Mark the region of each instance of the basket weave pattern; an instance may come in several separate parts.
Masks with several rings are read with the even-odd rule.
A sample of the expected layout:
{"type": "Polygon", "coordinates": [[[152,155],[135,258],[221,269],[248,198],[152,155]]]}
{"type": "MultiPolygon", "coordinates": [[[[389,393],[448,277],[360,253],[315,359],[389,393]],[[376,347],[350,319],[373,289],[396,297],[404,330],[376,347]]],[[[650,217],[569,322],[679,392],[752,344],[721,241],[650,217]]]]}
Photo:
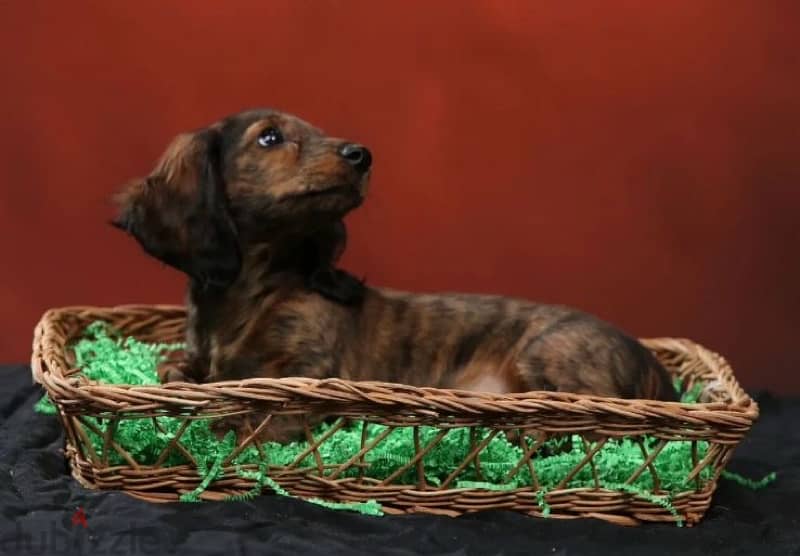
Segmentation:
{"type": "Polygon", "coordinates": [[[290,465],[270,466],[268,475],[293,495],[336,501],[379,501],[386,513],[426,513],[454,515],[485,509],[509,509],[533,515],[542,515],[535,457],[546,439],[572,433],[582,435],[587,456],[544,496],[553,518],[595,517],[623,525],[680,519],[691,525],[700,520],[708,507],[720,473],[758,415],[757,404],[739,387],[727,362],[719,355],[683,338],[643,340],[673,375],[681,378],[688,389],[697,382],[709,385],[706,403],[689,404],[617,399],[549,392],[502,395],[334,379],[317,380],[300,378],[252,379],[196,385],[177,383],[155,386],[102,385],[78,374],[70,346],[91,322],[103,319],[120,332],[148,342],[183,342],[185,309],[177,306],[126,306],[113,308],[71,307],[47,311],[35,330],[32,363],[34,379],[43,385],[66,432],[66,452],[74,477],[87,488],[122,490],[149,501],[176,501],[181,494],[192,491],[202,480],[197,464],[182,445],[180,437],[191,419],[250,414],[268,414],[251,435],[241,439],[233,453],[222,464],[222,475],[201,494],[204,499],[217,500],[251,490],[255,480],[241,477],[231,460],[254,441],[273,416],[314,414],[362,420],[389,426],[381,435],[368,440],[365,429],[360,450],[344,463],[324,462],[318,449],[345,421],[341,418],[323,435],[317,437],[306,427],[309,448],[290,465]],[[671,498],[677,516],[657,504],[623,491],[600,488],[593,457],[609,439],[647,435],[659,440],[649,451],[639,442],[645,462],[625,482],[630,484],[644,473],[650,473],[658,491],[659,479],[652,463],[669,440],[692,441],[692,468],[686,481],[696,487],[671,498]],[[522,457],[510,470],[507,480],[526,468],[532,478],[530,486],[505,490],[455,487],[455,478],[470,465],[480,477],[480,453],[493,437],[506,431],[518,431],[522,457]],[[153,419],[164,414],[181,418],[184,423],[153,465],[141,465],[113,440],[113,432],[120,419],[153,419]],[[424,478],[425,455],[454,427],[490,429],[486,436],[472,435],[469,454],[440,485],[430,485],[424,478]],[[413,427],[415,456],[384,480],[363,476],[365,455],[396,427],[413,427]],[[570,480],[582,469],[590,467],[597,488],[570,488],[570,480]],[[181,451],[190,464],[161,466],[171,451],[181,451]],[[420,440],[419,426],[437,426],[440,432],[429,443],[420,440]],[[89,439],[89,431],[103,438],[104,450],[98,455],[89,439]],[[108,455],[113,449],[125,459],[126,465],[109,465],[108,455]],[[109,419],[104,433],[88,417],[109,419]],[[701,458],[696,449],[698,440],[710,443],[701,458]],[[711,479],[700,481],[701,471],[709,467],[711,479]],[[410,469],[417,480],[399,482],[410,469]],[[300,466],[300,462],[313,455],[314,466],[300,466]]]}

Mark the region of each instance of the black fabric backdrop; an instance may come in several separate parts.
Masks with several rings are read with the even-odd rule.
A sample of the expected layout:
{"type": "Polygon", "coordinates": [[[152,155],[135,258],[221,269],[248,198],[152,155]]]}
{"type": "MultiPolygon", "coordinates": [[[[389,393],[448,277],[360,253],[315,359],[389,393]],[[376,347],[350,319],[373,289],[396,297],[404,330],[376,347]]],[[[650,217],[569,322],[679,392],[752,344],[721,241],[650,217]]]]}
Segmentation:
{"type": "Polygon", "coordinates": [[[42,390],[32,384],[27,366],[0,366],[0,509],[0,554],[72,554],[113,555],[182,553],[239,555],[244,554],[385,554],[390,555],[413,554],[457,555],[464,554],[511,554],[569,556],[588,554],[636,555],[751,554],[800,554],[800,400],[782,400],[759,394],[762,416],[747,440],[741,444],[729,468],[756,479],[775,469],[779,479],[765,490],[751,491],[723,479],[705,521],[690,529],[658,524],[625,529],[594,520],[551,520],[530,518],[509,512],[489,512],[457,518],[418,516],[369,517],[351,513],[330,511],[308,503],[276,496],[263,496],[251,502],[154,505],[118,493],[85,491],[69,475],[62,452],[63,436],[55,418],[34,413],[32,407],[42,390]],[[80,507],[86,518],[86,528],[74,517],[80,507]]]}

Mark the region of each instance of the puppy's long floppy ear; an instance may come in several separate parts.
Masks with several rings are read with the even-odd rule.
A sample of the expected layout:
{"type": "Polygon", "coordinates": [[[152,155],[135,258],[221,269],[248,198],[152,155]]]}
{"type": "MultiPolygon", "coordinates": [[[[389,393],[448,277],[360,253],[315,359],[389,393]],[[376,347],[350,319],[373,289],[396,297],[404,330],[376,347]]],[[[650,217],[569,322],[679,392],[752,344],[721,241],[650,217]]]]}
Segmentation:
{"type": "Polygon", "coordinates": [[[207,129],[193,133],[182,134],[175,138],[149,176],[131,183],[115,198],[120,208],[119,216],[112,224],[132,235],[148,254],[187,274],[203,287],[225,287],[233,281],[240,271],[241,257],[236,231],[229,215],[221,167],[220,137],[215,129],[207,129]]]}

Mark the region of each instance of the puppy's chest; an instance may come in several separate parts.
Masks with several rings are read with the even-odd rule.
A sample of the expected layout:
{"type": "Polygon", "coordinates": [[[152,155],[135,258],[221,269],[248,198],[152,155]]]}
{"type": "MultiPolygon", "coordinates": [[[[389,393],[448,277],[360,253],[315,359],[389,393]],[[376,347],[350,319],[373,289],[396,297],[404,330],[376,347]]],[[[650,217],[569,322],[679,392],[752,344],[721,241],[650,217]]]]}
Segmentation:
{"type": "Polygon", "coordinates": [[[324,374],[326,369],[341,365],[346,345],[353,345],[346,340],[348,328],[348,315],[313,297],[285,299],[264,308],[253,307],[242,321],[225,323],[215,329],[209,336],[208,344],[212,374],[230,379],[248,376],[271,377],[293,375],[310,375],[313,368],[324,374]]]}
{"type": "Polygon", "coordinates": [[[263,325],[253,332],[252,342],[259,344],[261,349],[276,349],[292,353],[297,352],[331,350],[339,343],[340,337],[346,328],[343,315],[338,312],[331,312],[325,304],[310,302],[312,303],[289,303],[272,312],[262,320],[263,325]]]}

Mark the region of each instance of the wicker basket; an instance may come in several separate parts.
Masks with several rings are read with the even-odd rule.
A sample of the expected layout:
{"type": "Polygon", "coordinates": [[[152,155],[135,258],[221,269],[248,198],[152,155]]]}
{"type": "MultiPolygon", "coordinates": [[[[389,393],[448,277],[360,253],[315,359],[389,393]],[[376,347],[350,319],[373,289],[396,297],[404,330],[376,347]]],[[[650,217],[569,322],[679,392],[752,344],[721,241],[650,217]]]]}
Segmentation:
{"type": "MultiPolygon", "coordinates": [[[[269,476],[293,495],[336,501],[378,501],[386,513],[427,513],[453,515],[488,509],[509,509],[533,515],[543,514],[535,468],[537,450],[547,436],[572,433],[601,438],[596,444],[587,443],[586,458],[544,496],[552,518],[594,517],[629,526],[645,521],[683,521],[690,526],[700,520],[708,508],[720,473],[758,415],[758,406],[738,385],[725,359],[687,340],[665,339],[643,341],[675,376],[681,377],[687,386],[700,382],[712,385],[707,403],[689,404],[603,398],[547,392],[501,395],[404,386],[395,384],[295,378],[247,380],[196,385],[130,386],[98,384],[76,373],[71,345],[92,321],[104,320],[123,333],[145,341],[172,342],[183,341],[185,311],[181,306],[127,306],[112,308],[74,307],[49,310],[36,327],[32,360],[33,379],[42,384],[55,405],[66,434],[66,452],[74,477],[87,488],[123,490],[137,497],[156,502],[174,501],[200,484],[201,476],[195,464],[166,467],[140,464],[127,455],[127,464],[112,466],[93,450],[87,434],[90,416],[110,419],[109,433],[120,419],[174,415],[188,420],[265,411],[274,415],[315,413],[357,419],[397,427],[413,427],[416,454],[401,471],[416,471],[412,484],[396,484],[400,473],[381,481],[345,472],[359,465],[374,443],[362,441],[362,449],[343,465],[329,465],[319,457],[318,447],[326,438],[314,438],[307,426],[309,449],[317,464],[312,467],[298,467],[299,460],[289,465],[269,468],[269,476]],[[456,488],[449,479],[436,486],[425,483],[424,456],[433,446],[419,443],[418,428],[425,425],[439,426],[443,432],[454,427],[489,427],[492,431],[534,429],[536,442],[523,444],[523,456],[514,469],[529,468],[533,479],[530,487],[499,491],[477,488],[456,488]],[[692,470],[686,480],[696,488],[671,497],[677,516],[659,505],[624,491],[595,488],[570,488],[569,482],[582,467],[590,466],[597,482],[593,453],[609,438],[636,437],[647,434],[660,440],[628,482],[645,473],[655,474],[652,462],[667,441],[682,440],[692,442],[692,470]],[[702,458],[694,448],[699,441],[709,442],[702,458]]],[[[229,460],[223,463],[222,477],[212,482],[201,497],[216,500],[251,490],[255,481],[241,477],[229,460]]],[[[486,440],[476,442],[452,477],[469,465],[478,466],[486,440]]],[[[182,450],[178,436],[167,449],[182,450]]],[[[241,439],[236,452],[252,441],[252,437],[241,439]]],[[[105,434],[105,446],[115,448],[113,438],[105,434]]]]}

